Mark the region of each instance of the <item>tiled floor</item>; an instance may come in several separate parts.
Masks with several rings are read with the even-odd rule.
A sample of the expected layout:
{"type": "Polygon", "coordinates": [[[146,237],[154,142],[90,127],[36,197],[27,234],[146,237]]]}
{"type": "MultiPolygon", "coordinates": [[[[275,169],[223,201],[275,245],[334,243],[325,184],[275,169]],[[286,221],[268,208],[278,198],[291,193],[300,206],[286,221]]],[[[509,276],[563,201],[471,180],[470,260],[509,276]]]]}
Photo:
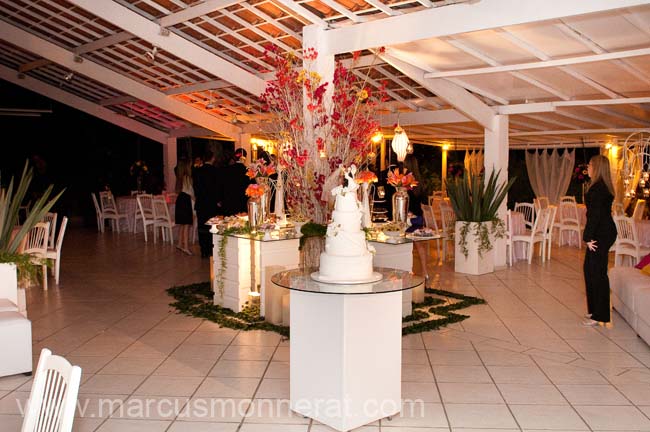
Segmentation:
{"type": "MultiPolygon", "coordinates": [[[[281,400],[288,397],[289,345],[276,334],[220,329],[212,323],[173,314],[164,289],[170,286],[205,280],[208,276],[208,261],[179,254],[171,246],[143,242],[140,236],[104,234],[72,229],[65,238],[60,288],[52,284],[47,294],[35,286],[28,291],[28,311],[33,324],[35,354],[44,346],[84,367],[76,431],[271,432],[326,432],[332,429],[291,414],[281,400]],[[228,402],[233,405],[224,410],[200,408],[205,401],[228,402]]],[[[478,277],[456,275],[447,267],[435,267],[440,288],[483,297],[489,303],[464,310],[472,318],[442,330],[403,338],[403,399],[422,400],[421,410],[359,429],[368,432],[425,432],[462,430],[650,431],[650,349],[615,312],[611,326],[585,329],[579,325],[585,307],[581,272],[582,252],[572,248],[554,249],[552,262],[543,264],[536,258],[531,266],[524,262],[490,275],[478,277]]],[[[21,421],[19,406],[29,395],[31,381],[22,375],[0,379],[0,431],[18,431],[21,421]]]]}

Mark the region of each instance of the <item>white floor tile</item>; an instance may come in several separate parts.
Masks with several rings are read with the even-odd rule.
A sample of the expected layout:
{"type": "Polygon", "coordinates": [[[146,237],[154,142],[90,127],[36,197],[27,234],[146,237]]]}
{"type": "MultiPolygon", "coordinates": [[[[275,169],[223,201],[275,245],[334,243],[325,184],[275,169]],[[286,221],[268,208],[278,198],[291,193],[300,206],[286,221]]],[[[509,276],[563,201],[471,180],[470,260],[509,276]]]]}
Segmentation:
{"type": "Polygon", "coordinates": [[[563,430],[588,430],[587,426],[571,406],[539,405],[511,405],[510,407],[520,426],[524,429],[540,429],[563,430]]]}
{"type": "Polygon", "coordinates": [[[452,428],[489,428],[491,429],[516,428],[517,424],[511,414],[506,405],[482,404],[446,404],[445,407],[452,428]]]}
{"type": "Polygon", "coordinates": [[[593,430],[637,430],[646,431],[650,430],[650,420],[640,411],[636,407],[628,406],[575,406],[575,408],[593,430]]]}
{"type": "Polygon", "coordinates": [[[481,403],[492,404],[499,404],[504,402],[497,388],[494,384],[490,383],[474,384],[476,383],[441,383],[438,384],[443,403],[456,403],[477,404],[481,403]]]}

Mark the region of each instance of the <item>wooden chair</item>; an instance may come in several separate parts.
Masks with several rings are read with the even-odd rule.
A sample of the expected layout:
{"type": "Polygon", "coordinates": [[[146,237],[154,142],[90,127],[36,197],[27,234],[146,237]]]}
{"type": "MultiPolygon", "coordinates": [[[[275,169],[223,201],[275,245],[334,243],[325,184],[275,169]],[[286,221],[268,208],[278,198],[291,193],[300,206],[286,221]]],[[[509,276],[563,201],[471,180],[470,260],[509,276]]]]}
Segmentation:
{"type": "Polygon", "coordinates": [[[82,369],[78,366],[72,366],[65,358],[54,355],[47,349],[42,349],[33,383],[21,431],[26,432],[71,432],[73,424],[82,369]]]}
{"type": "Polygon", "coordinates": [[[51,212],[47,212],[43,218],[42,222],[48,222],[50,225],[49,235],[48,242],[48,248],[53,248],[54,246],[57,222],[57,213],[51,212]]]}
{"type": "Polygon", "coordinates": [[[31,255],[34,263],[42,265],[43,279],[43,286],[44,290],[48,290],[47,279],[47,267],[46,263],[48,244],[50,224],[46,222],[39,222],[27,233],[25,247],[22,253],[31,255]]]}
{"type": "Polygon", "coordinates": [[[530,203],[515,203],[514,211],[524,214],[524,223],[528,229],[532,229],[535,220],[536,210],[535,206],[530,203]]]}
{"type": "Polygon", "coordinates": [[[622,216],[614,216],[614,221],[616,225],[617,233],[617,238],[615,244],[615,267],[623,263],[621,257],[629,256],[632,262],[632,266],[636,265],[641,258],[650,252],[650,248],[640,246],[638,239],[637,231],[635,221],[633,218],[622,216]]]}
{"type": "Polygon", "coordinates": [[[523,242],[527,244],[528,258],[528,263],[532,264],[532,256],[535,244],[540,243],[540,254],[543,263],[545,260],[545,234],[548,228],[551,209],[547,208],[545,209],[541,209],[537,215],[532,229],[523,234],[512,235],[512,243],[513,245],[518,242],[523,242]]]}
{"type": "Polygon", "coordinates": [[[91,195],[95,209],[96,213],[96,216],[97,228],[99,232],[104,232],[104,221],[103,214],[100,207],[96,197],[94,193],[91,193],[91,195]]]}
{"type": "Polygon", "coordinates": [[[58,286],[59,282],[60,267],[61,257],[61,253],[62,245],[68,221],[68,217],[64,217],[60,228],[58,236],[56,240],[56,247],[52,248],[48,248],[46,255],[47,258],[53,260],[54,267],[53,271],[55,279],[55,282],[58,286]]]}

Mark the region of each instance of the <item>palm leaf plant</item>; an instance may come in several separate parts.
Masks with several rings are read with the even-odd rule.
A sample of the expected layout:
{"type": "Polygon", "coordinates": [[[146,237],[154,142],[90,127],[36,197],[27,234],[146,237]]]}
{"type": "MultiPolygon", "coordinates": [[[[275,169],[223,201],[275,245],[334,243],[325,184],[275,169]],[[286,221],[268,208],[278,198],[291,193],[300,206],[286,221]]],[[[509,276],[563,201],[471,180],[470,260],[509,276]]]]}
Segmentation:
{"type": "Polygon", "coordinates": [[[20,181],[15,185],[13,176],[7,188],[0,188],[0,263],[15,263],[21,277],[34,278],[41,264],[35,263],[31,256],[19,253],[18,248],[25,237],[34,226],[44,218],[62,194],[63,190],[51,199],[53,185],[49,186],[40,198],[35,202],[21,226],[19,217],[20,207],[29,189],[33,176],[33,171],[26,162],[20,181]]]}
{"type": "Polygon", "coordinates": [[[492,170],[486,185],[484,175],[468,173],[467,177],[458,177],[446,182],[447,194],[458,221],[463,223],[460,232],[459,244],[464,255],[468,257],[467,238],[472,222],[477,223],[475,234],[479,241],[478,250],[479,256],[493,249],[491,235],[495,238],[502,238],[505,233],[505,224],[498,216],[498,210],[517,177],[512,178],[507,182],[499,182],[500,170],[496,172],[492,170]]]}

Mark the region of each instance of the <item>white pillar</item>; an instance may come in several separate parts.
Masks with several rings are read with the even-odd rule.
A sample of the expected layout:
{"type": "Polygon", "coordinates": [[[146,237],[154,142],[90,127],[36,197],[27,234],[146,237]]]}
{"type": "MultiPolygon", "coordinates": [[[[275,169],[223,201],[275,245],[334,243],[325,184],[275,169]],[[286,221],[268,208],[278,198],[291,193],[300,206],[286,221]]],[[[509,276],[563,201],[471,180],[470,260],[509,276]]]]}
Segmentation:
{"type": "MultiPolygon", "coordinates": [[[[493,170],[500,171],[499,182],[508,182],[508,176],[509,124],[508,115],[495,115],[493,119],[493,126],[492,131],[485,129],[485,137],[484,160],[485,174],[487,178],[493,170]]],[[[496,240],[494,258],[496,267],[501,267],[506,265],[506,248],[505,239],[496,240]]],[[[507,210],[507,197],[500,207],[497,215],[505,222],[507,210]]]]}
{"type": "Polygon", "coordinates": [[[176,177],[174,171],[174,169],[177,164],[177,137],[167,137],[166,142],[163,146],[163,165],[165,186],[166,192],[175,192],[175,187],[176,177]]]}
{"type": "Polygon", "coordinates": [[[442,147],[441,170],[441,191],[442,189],[444,195],[446,196],[446,183],[447,177],[448,155],[448,147],[449,146],[445,145],[442,147]]]}

